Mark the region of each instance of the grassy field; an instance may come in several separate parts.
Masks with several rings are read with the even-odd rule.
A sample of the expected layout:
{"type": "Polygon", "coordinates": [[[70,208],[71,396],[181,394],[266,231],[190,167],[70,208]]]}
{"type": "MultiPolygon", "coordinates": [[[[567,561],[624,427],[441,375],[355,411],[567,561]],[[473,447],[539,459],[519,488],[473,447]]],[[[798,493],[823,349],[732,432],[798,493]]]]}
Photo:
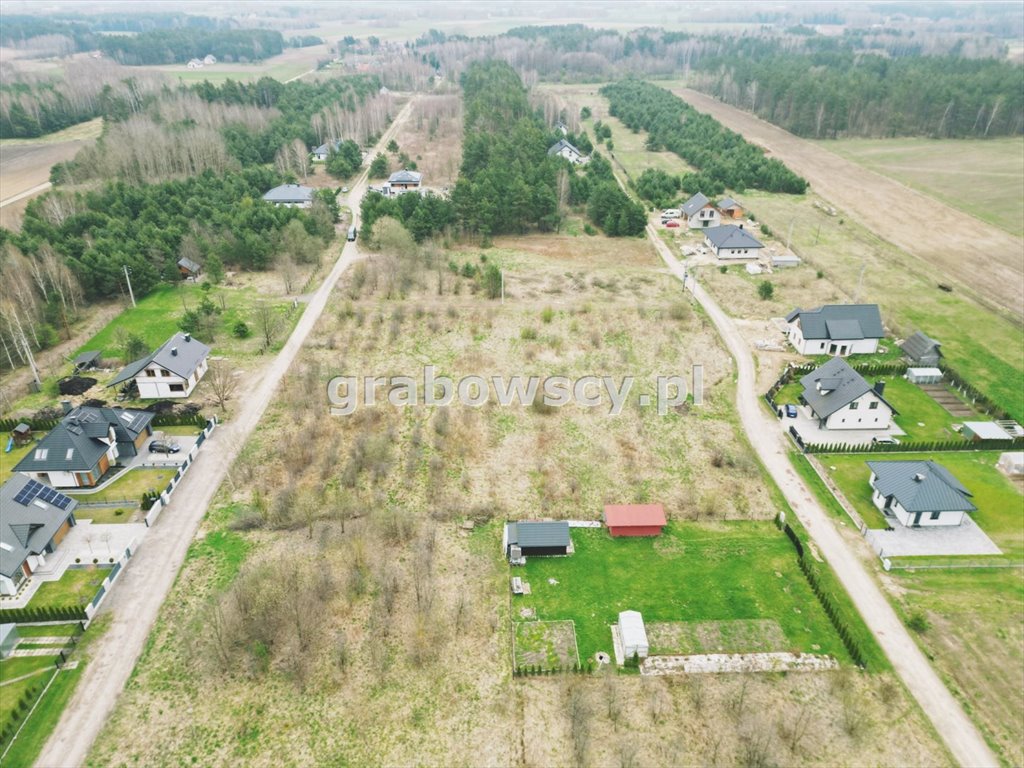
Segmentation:
{"type": "Polygon", "coordinates": [[[29,139],[14,139],[10,138],[0,139],[0,148],[6,149],[12,147],[40,144],[49,144],[75,141],[92,140],[97,138],[101,135],[103,127],[103,118],[96,118],[92,120],[76,124],[62,130],[29,139]]]}
{"type": "Polygon", "coordinates": [[[986,140],[940,140],[913,138],[887,139],[850,139],[817,142],[824,148],[898,181],[1018,236],[1024,235],[1024,198],[1021,194],[1021,180],[1024,176],[1024,142],[1018,137],[986,140]]]}
{"type": "Polygon", "coordinates": [[[176,471],[172,466],[167,468],[137,468],[129,470],[100,491],[86,494],[70,493],[72,497],[85,502],[116,501],[128,500],[138,502],[142,494],[147,491],[160,491],[164,489],[176,471]]]}
{"type": "MultiPolygon", "coordinates": [[[[506,303],[488,299],[472,279],[426,267],[404,294],[394,286],[394,257],[378,254],[343,279],[202,527],[130,682],[89,759],[94,764],[240,764],[281,753],[297,764],[568,764],[572,759],[566,719],[566,687],[576,680],[589,701],[601,702],[605,683],[596,676],[512,679],[509,571],[498,550],[502,520],[541,516],[593,518],[612,501],[661,500],[676,522],[697,521],[707,530],[747,526],[789,546],[766,522],[780,508],[736,428],[731,367],[712,329],[642,243],[556,235],[502,240],[486,252],[467,246],[442,254],[440,263],[498,263],[505,269],[506,303]],[[359,407],[351,416],[327,418],[326,383],[332,376],[359,373],[418,375],[427,363],[445,375],[635,375],[631,402],[662,370],[685,371],[696,361],[704,363],[706,405],[658,414],[631,404],[614,418],[604,408],[539,408],[529,405],[435,408],[359,407]],[[240,623],[232,605],[258,594],[257,624],[240,623]],[[228,654],[222,661],[212,626],[223,617],[228,654]],[[261,638],[245,639],[246,627],[263,627],[261,638]],[[541,746],[529,735],[552,734],[541,746]]],[[[637,765],[668,765],[742,761],[744,736],[764,730],[774,762],[869,763],[944,762],[943,750],[890,672],[858,673],[848,667],[840,674],[704,678],[699,712],[688,680],[650,681],[631,674],[615,677],[632,733],[643,734],[637,765]],[[776,719],[796,718],[805,702],[813,702],[814,735],[792,749],[776,735],[776,719]],[[646,715],[652,694],[665,707],[656,720],[646,715]],[[729,705],[742,688],[746,704],[729,705]],[[704,734],[722,734],[717,748],[704,734]]],[[[622,736],[596,705],[585,763],[615,764],[622,736]]],[[[782,583],[797,567],[790,549],[782,577],[745,570],[747,579],[782,583]]],[[[760,554],[763,536],[749,535],[735,547],[760,554]]],[[[790,602],[787,627],[802,621],[790,602]]]]}
{"type": "Polygon", "coordinates": [[[710,525],[673,522],[659,538],[611,538],[606,529],[572,529],[575,553],[567,557],[529,558],[526,566],[512,571],[531,584],[532,594],[513,597],[513,611],[533,607],[539,620],[574,620],[581,660],[589,660],[599,651],[612,652],[610,628],[622,610],[639,610],[647,622],[723,622],[777,619],[784,635],[784,645],[769,650],[827,654],[848,662],[846,651],[799,568],[791,542],[771,523],[740,522],[710,525]]]}
{"type": "Polygon", "coordinates": [[[69,568],[59,580],[43,582],[30,601],[29,606],[34,608],[78,606],[85,606],[92,600],[110,569],[108,565],[86,568],[69,568]]]}

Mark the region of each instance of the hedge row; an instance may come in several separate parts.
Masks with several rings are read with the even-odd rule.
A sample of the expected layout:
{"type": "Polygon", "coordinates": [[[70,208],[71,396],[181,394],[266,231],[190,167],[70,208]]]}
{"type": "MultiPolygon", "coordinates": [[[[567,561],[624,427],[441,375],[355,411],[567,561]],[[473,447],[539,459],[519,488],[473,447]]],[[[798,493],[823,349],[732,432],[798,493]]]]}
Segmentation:
{"type": "Polygon", "coordinates": [[[823,444],[804,444],[803,452],[813,454],[840,453],[926,452],[964,451],[973,450],[999,450],[1004,451],[1024,448],[1024,437],[1002,440],[992,439],[975,441],[965,440],[902,442],[897,444],[877,443],[854,445],[845,443],[823,444]]]}
{"type": "Polygon", "coordinates": [[[30,606],[22,608],[0,610],[0,623],[21,623],[59,621],[85,621],[87,617],[84,608],[79,606],[49,607],[35,607],[30,606]]]}
{"type": "Polygon", "coordinates": [[[792,527],[788,523],[782,524],[776,517],[776,525],[780,527],[793,544],[798,556],[798,563],[813,592],[818,599],[830,621],[840,637],[849,655],[856,665],[862,668],[867,668],[866,658],[856,639],[851,632],[830,594],[822,587],[814,565],[805,553],[804,545],[792,527]]]}
{"type": "Polygon", "coordinates": [[[593,664],[590,660],[585,664],[566,665],[553,668],[540,665],[523,665],[515,667],[513,673],[515,677],[530,676],[546,676],[570,673],[583,674],[593,672],[593,664]]]}

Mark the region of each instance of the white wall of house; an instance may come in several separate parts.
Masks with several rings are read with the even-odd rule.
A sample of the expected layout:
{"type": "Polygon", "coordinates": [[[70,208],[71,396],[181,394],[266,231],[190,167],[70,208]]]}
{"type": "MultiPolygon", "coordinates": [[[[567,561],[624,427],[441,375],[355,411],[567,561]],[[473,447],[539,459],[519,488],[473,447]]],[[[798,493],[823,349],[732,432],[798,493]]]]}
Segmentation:
{"type": "Polygon", "coordinates": [[[715,249],[712,244],[712,249],[715,250],[716,256],[720,259],[755,259],[759,257],[760,253],[760,248],[727,248],[715,249]]]}
{"type": "Polygon", "coordinates": [[[707,205],[692,216],[687,217],[687,224],[690,229],[701,229],[717,227],[721,225],[721,213],[715,208],[707,205]]]}
{"type": "Polygon", "coordinates": [[[195,372],[187,379],[167,371],[156,364],[152,364],[139,373],[135,379],[141,399],[185,398],[190,395],[208,368],[208,362],[205,358],[200,363],[195,372]]]}
{"type": "Polygon", "coordinates": [[[796,350],[802,354],[811,355],[826,354],[843,357],[853,354],[874,354],[877,350],[879,339],[868,339],[835,341],[827,339],[804,339],[801,327],[797,320],[789,323],[789,340],[796,350]]]}
{"type": "Polygon", "coordinates": [[[578,164],[582,162],[583,156],[579,153],[574,151],[568,147],[564,147],[558,151],[557,155],[569,161],[574,164],[578,164]]]}
{"type": "MultiPolygon", "coordinates": [[[[890,507],[889,512],[898,519],[901,524],[907,527],[912,527],[916,525],[921,527],[930,526],[956,526],[961,524],[966,513],[962,511],[938,511],[921,513],[918,520],[918,513],[911,513],[904,508],[894,499],[890,507]]],[[[886,499],[874,487],[876,477],[872,473],[871,482],[873,491],[872,500],[876,507],[885,514],[885,507],[886,499]]]]}
{"type": "Polygon", "coordinates": [[[58,471],[52,471],[48,472],[33,472],[27,473],[36,480],[50,485],[55,488],[70,488],[79,487],[79,482],[77,481],[75,473],[58,471]]]}
{"type": "Polygon", "coordinates": [[[0,574],[0,595],[16,595],[17,590],[13,580],[0,574]]]}
{"type": "Polygon", "coordinates": [[[892,418],[892,409],[873,392],[868,392],[829,416],[826,420],[825,427],[830,430],[885,430],[890,426],[892,418]]]}

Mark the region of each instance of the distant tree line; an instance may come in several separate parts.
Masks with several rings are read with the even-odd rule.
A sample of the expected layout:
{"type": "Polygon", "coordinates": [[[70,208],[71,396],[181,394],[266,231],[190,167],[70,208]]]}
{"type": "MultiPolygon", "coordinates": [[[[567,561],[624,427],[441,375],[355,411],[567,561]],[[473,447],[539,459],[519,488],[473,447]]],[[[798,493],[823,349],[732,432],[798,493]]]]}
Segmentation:
{"type": "Polygon", "coordinates": [[[679,97],[664,89],[647,82],[630,79],[607,85],[601,89],[601,94],[609,99],[609,112],[634,131],[645,130],[648,134],[647,148],[654,151],[665,149],[674,152],[699,171],[690,178],[688,186],[702,185],[707,181],[709,187],[717,184],[739,191],[750,188],[768,191],[800,194],[806,190],[807,183],[776,159],[766,157],[761,149],[746,141],[738,134],[725,128],[715,119],[694,109],[679,97]]]}
{"type": "Polygon", "coordinates": [[[193,58],[202,58],[209,54],[225,61],[258,61],[280,54],[284,47],[284,39],[279,31],[260,29],[236,30],[215,30],[192,28],[179,29],[160,29],[142,32],[134,36],[116,35],[102,36],[98,41],[99,50],[120,62],[129,65],[154,65],[186,62],[193,58]]]}

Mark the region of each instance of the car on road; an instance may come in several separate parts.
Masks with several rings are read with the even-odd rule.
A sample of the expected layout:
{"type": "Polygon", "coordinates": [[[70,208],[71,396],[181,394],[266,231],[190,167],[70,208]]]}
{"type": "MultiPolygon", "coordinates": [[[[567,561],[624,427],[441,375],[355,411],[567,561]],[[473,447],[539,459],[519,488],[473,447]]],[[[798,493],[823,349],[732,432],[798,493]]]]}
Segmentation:
{"type": "Polygon", "coordinates": [[[798,414],[796,406],[792,404],[787,404],[785,407],[786,416],[790,418],[796,418],[798,414]]]}
{"type": "Polygon", "coordinates": [[[152,440],[149,446],[149,451],[152,453],[158,453],[171,454],[179,452],[181,449],[179,445],[165,441],[159,440],[152,440]]]}
{"type": "Polygon", "coordinates": [[[349,228],[347,235],[347,240],[350,242],[355,241],[357,237],[357,229],[355,225],[354,225],[349,228]]]}
{"type": "Polygon", "coordinates": [[[343,186],[341,189],[341,193],[343,193],[344,194],[349,192],[349,188],[347,186],[343,186]]]}
{"type": "Polygon", "coordinates": [[[872,437],[872,444],[880,444],[897,445],[901,442],[897,438],[890,435],[880,435],[872,437]]]}
{"type": "Polygon", "coordinates": [[[669,220],[664,222],[664,225],[669,228],[676,228],[680,227],[679,221],[674,219],[669,220]]]}

